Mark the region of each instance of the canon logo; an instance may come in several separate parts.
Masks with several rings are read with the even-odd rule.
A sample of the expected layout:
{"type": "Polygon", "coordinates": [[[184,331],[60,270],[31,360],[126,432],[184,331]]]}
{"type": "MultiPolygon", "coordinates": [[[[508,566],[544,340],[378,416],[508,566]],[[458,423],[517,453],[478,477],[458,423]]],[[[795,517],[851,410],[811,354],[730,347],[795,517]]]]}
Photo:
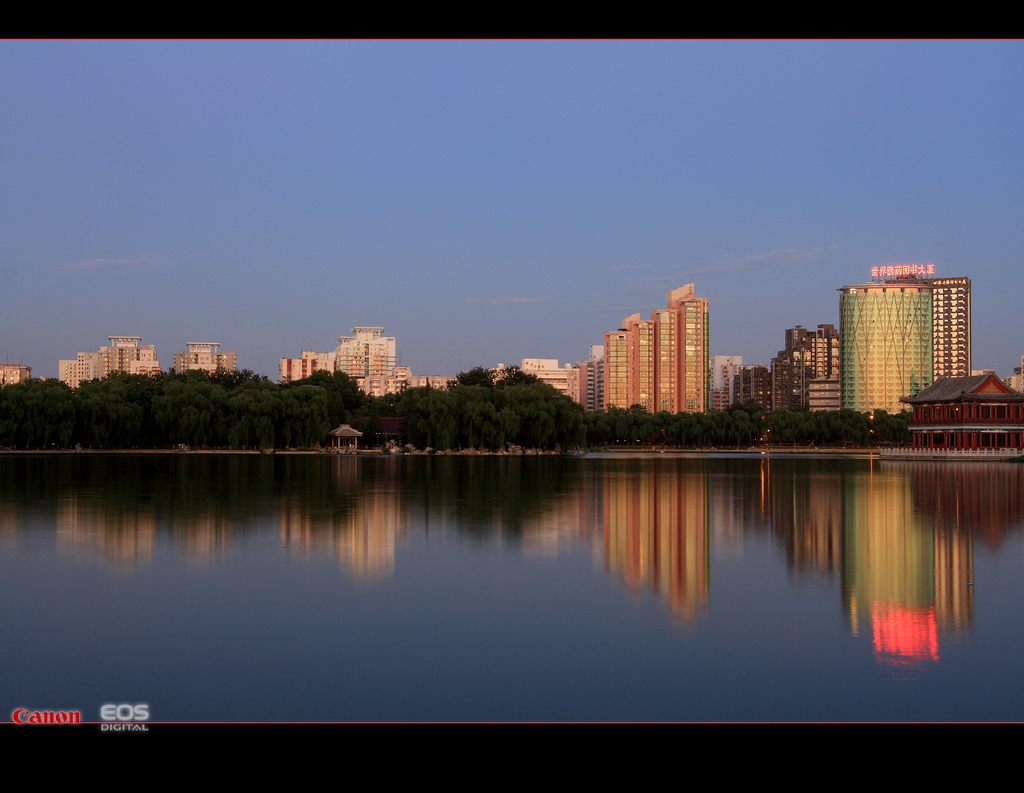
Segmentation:
{"type": "Polygon", "coordinates": [[[150,717],[148,704],[136,704],[134,705],[125,703],[119,704],[108,703],[101,706],[100,711],[100,718],[106,722],[117,722],[146,721],[150,717]]]}
{"type": "Polygon", "coordinates": [[[12,719],[15,723],[39,725],[44,724],[81,724],[81,715],[79,711],[33,711],[26,708],[18,708],[12,712],[12,719]]]}

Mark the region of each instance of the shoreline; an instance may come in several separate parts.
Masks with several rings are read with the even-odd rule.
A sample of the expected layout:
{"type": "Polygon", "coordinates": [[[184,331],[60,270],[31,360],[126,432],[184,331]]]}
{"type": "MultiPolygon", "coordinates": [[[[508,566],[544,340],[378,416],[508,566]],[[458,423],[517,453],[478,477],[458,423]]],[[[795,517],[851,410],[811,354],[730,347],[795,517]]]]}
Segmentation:
{"type": "Polygon", "coordinates": [[[357,453],[340,454],[322,450],[290,449],[257,450],[249,449],[50,449],[25,450],[21,449],[0,449],[0,455],[22,456],[27,455],[211,455],[219,456],[236,455],[261,456],[388,457],[524,457],[545,456],[579,457],[597,455],[668,455],[672,456],[693,455],[705,456],[724,455],[788,456],[793,455],[828,456],[879,456],[881,448],[764,448],[756,447],[727,449],[719,448],[703,449],[622,447],[616,448],[599,448],[567,452],[532,449],[513,452],[503,451],[494,452],[471,449],[439,451],[433,454],[420,449],[414,452],[388,453],[378,449],[361,450],[357,453]]]}
{"type": "Polygon", "coordinates": [[[587,451],[587,454],[660,454],[681,455],[685,454],[714,455],[734,455],[738,454],[764,456],[799,455],[828,456],[838,456],[861,455],[878,456],[882,450],[878,448],[849,448],[829,447],[807,448],[799,447],[795,448],[763,447],[695,449],[683,449],[671,447],[660,449],[647,449],[635,448],[613,448],[587,451]]]}

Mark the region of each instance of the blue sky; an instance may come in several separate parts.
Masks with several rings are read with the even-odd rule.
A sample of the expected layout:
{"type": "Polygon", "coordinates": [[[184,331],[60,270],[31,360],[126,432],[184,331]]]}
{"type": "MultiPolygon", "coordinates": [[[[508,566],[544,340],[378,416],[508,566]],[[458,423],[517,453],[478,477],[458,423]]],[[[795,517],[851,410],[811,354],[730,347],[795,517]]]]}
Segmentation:
{"type": "Polygon", "coordinates": [[[838,286],[867,280],[873,264],[935,262],[937,274],[973,278],[974,365],[1009,374],[1024,352],[1022,316],[1024,229],[1024,43],[1006,42],[0,42],[0,355],[32,366],[34,375],[56,376],[58,359],[105,344],[109,334],[139,335],[156,346],[165,369],[187,341],[212,340],[238,352],[239,365],[276,377],[278,359],[306,349],[328,350],[355,325],[383,325],[416,374],[442,374],[529,357],[578,361],[627,315],[664,306],[665,292],[691,280],[711,304],[711,352],[766,363],[782,345],[786,327],[838,321],[838,286]]]}

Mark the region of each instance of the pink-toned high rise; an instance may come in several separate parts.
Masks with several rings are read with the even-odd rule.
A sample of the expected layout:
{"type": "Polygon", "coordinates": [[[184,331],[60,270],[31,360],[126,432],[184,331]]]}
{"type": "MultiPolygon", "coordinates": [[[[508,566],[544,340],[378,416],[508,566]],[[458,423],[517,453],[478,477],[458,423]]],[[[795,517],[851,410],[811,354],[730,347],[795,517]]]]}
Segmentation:
{"type": "Polygon", "coordinates": [[[709,302],[694,295],[694,284],[690,283],[667,293],[667,309],[652,312],[649,320],[642,320],[638,313],[624,319],[622,329],[605,333],[605,407],[629,408],[635,404],[650,412],[704,412],[709,410],[708,360],[709,302]]]}

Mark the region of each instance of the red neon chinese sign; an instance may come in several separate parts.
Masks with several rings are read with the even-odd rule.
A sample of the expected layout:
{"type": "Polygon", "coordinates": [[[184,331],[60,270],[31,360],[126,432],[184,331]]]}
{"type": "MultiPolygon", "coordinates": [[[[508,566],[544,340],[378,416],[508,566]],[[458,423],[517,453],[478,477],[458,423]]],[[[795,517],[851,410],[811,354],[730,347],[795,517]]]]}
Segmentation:
{"type": "Polygon", "coordinates": [[[935,264],[897,264],[871,267],[871,278],[877,278],[916,276],[929,276],[935,274],[935,264]]]}

